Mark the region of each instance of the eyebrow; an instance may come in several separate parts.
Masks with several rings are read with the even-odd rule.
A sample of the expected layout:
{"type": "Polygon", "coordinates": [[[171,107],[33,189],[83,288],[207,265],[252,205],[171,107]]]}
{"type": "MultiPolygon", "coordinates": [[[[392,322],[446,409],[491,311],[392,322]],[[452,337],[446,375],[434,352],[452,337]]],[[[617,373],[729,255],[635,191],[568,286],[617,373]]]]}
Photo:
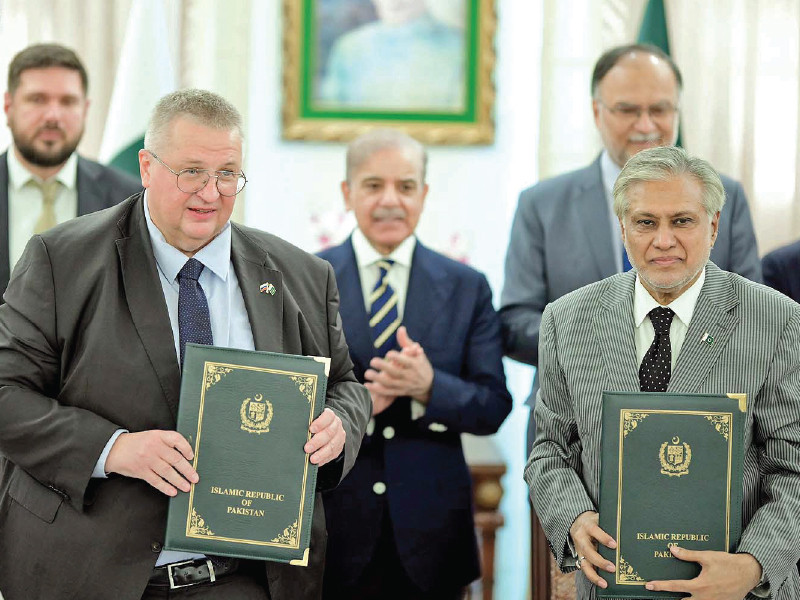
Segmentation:
{"type": "MultiPolygon", "coordinates": [[[[646,217],[661,218],[660,216],[648,211],[635,210],[631,212],[632,216],[646,217]]],[[[666,218],[675,218],[685,216],[693,216],[699,213],[695,212],[683,210],[666,216],[666,218]]]]}

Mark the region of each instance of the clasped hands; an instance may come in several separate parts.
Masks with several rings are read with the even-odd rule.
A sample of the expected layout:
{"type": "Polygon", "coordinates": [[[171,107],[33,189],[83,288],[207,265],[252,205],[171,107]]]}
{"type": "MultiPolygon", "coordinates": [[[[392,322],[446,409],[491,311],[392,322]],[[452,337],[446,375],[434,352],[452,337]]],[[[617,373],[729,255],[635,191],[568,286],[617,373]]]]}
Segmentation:
{"type": "Polygon", "coordinates": [[[397,397],[408,396],[425,404],[429,402],[434,373],[433,368],[420,344],[409,337],[405,326],[399,326],[397,333],[397,338],[401,351],[391,350],[382,358],[373,358],[370,362],[370,368],[364,372],[365,384],[371,395],[373,402],[373,415],[379,414],[388,408],[397,397]]]}
{"type": "MultiPolygon", "coordinates": [[[[184,437],[177,431],[149,430],[140,432],[120,434],[112,446],[107,458],[105,468],[106,472],[141,479],[168,496],[175,496],[179,491],[188,492],[200,478],[190,462],[194,457],[192,447],[184,437]]],[[[321,466],[337,458],[343,450],[347,436],[340,418],[330,408],[326,408],[310,425],[311,437],[304,447],[312,463],[321,466]]]]}
{"type": "MultiPolygon", "coordinates": [[[[741,600],[757,585],[761,578],[761,566],[752,555],[745,553],[734,554],[714,551],[694,551],[676,546],[669,546],[673,556],[684,561],[697,562],[701,567],[701,572],[696,578],[688,580],[674,580],[650,581],[645,586],[647,590],[658,591],[685,592],[688,598],[699,600],[741,600]]],[[[607,587],[607,582],[598,574],[597,568],[611,573],[615,571],[615,565],[601,556],[597,551],[598,543],[614,550],[617,545],[615,540],[599,527],[598,512],[587,511],[577,517],[570,528],[570,535],[579,558],[579,568],[591,583],[602,588],[607,587]]]]}

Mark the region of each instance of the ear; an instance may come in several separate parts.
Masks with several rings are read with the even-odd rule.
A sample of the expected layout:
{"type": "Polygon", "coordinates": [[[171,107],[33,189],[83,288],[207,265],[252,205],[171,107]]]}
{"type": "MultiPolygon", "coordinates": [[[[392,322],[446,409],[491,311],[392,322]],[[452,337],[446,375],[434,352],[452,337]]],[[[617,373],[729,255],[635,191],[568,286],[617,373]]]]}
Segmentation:
{"type": "Polygon", "coordinates": [[[592,109],[595,123],[598,128],[600,127],[599,118],[600,120],[600,104],[598,100],[594,99],[592,101],[592,109]]]}
{"type": "Polygon", "coordinates": [[[138,151],[138,156],[140,171],[140,175],[143,187],[146,188],[150,187],[151,183],[151,170],[153,166],[152,158],[149,152],[144,149],[138,151]]]}
{"type": "Polygon", "coordinates": [[[351,202],[351,190],[348,182],[346,181],[342,181],[340,186],[344,201],[345,207],[348,211],[355,209],[351,202]]]}
{"type": "Polygon", "coordinates": [[[5,92],[4,95],[4,111],[7,116],[8,112],[12,102],[12,98],[9,92],[5,92]]]}
{"type": "Polygon", "coordinates": [[[718,211],[714,216],[711,221],[712,232],[711,235],[711,247],[713,247],[718,235],[718,228],[719,224],[720,212],[718,211]]]}

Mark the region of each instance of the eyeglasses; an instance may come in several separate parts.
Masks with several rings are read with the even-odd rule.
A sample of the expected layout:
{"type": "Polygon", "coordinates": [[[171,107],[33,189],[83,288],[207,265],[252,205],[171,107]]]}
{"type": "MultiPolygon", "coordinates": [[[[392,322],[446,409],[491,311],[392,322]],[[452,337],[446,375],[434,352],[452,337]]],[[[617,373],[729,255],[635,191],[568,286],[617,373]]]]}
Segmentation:
{"type": "Polygon", "coordinates": [[[612,107],[605,104],[598,99],[597,102],[603,106],[614,115],[622,120],[633,122],[638,121],[645,110],[652,121],[664,121],[673,117],[679,108],[667,102],[660,103],[645,107],[623,103],[618,103],[612,107]]]}
{"type": "Polygon", "coordinates": [[[245,186],[247,179],[243,172],[224,171],[217,171],[213,173],[205,169],[189,168],[176,172],[166,164],[153,152],[149,150],[147,151],[163,166],[176,176],[178,189],[185,193],[196,193],[205,187],[211,177],[215,177],[217,190],[223,196],[231,197],[240,193],[245,186]]]}

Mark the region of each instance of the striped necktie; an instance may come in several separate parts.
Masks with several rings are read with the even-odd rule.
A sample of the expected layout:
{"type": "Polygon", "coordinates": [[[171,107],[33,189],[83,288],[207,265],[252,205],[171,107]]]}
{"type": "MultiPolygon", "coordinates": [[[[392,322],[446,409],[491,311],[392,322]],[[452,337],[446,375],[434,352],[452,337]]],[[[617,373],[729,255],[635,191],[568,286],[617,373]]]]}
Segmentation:
{"type": "Polygon", "coordinates": [[[396,346],[395,333],[401,322],[397,305],[398,298],[396,293],[389,283],[387,275],[395,261],[387,259],[380,259],[376,264],[380,271],[378,280],[369,298],[370,304],[369,324],[373,341],[373,345],[378,356],[383,356],[396,346]]]}

